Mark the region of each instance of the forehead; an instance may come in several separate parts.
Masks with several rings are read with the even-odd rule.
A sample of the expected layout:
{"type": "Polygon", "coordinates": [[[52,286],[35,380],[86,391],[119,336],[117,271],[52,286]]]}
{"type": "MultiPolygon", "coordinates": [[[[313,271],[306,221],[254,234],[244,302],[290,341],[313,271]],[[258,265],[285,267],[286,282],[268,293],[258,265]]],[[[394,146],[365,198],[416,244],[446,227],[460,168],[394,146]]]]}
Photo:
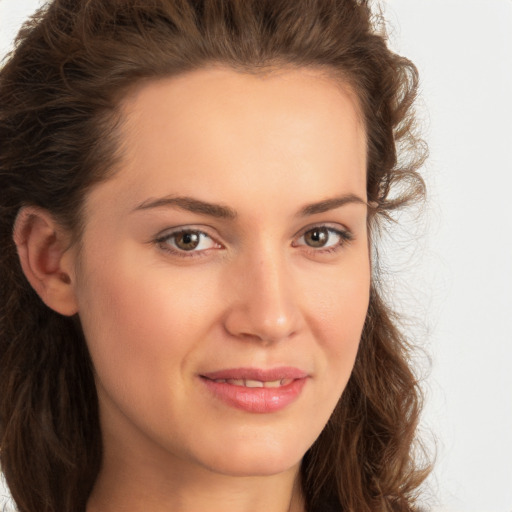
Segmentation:
{"type": "Polygon", "coordinates": [[[251,191],[251,197],[264,202],[273,191],[287,191],[291,183],[303,182],[303,188],[295,193],[305,196],[294,199],[306,202],[322,199],[333,192],[366,194],[366,139],[356,96],[349,87],[319,71],[310,69],[282,69],[265,75],[241,73],[228,68],[214,67],[141,84],[125,98],[122,104],[123,125],[121,129],[121,166],[110,183],[117,188],[116,196],[132,204],[165,194],[198,195],[213,195],[215,200],[239,201],[240,188],[251,191]]]}

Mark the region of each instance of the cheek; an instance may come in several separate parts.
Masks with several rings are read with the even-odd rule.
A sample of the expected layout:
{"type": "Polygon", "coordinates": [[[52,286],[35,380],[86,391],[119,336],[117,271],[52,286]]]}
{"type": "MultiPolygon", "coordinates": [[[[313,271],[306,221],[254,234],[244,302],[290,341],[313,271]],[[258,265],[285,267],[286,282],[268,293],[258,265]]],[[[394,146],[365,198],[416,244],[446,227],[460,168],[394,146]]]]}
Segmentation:
{"type": "Polygon", "coordinates": [[[357,260],[358,264],[351,265],[341,269],[339,275],[333,276],[329,279],[325,279],[323,288],[309,294],[311,310],[315,312],[315,318],[310,323],[314,332],[314,336],[324,355],[324,369],[329,376],[335,389],[343,389],[352,371],[368,309],[370,284],[370,267],[367,259],[362,258],[357,260]]]}
{"type": "Polygon", "coordinates": [[[187,383],[202,343],[207,337],[208,327],[214,314],[211,297],[215,289],[205,276],[193,282],[182,272],[171,272],[165,266],[141,261],[133,251],[118,251],[124,257],[113,259],[103,253],[101,261],[90,260],[84,270],[87,281],[80,294],[80,313],[85,336],[95,371],[96,382],[104,419],[103,428],[124,431],[125,424],[116,411],[122,411],[121,418],[129,418],[131,423],[158,436],[160,425],[175,425],[179,415],[191,400],[187,383]],[[200,281],[205,285],[199,288],[200,281]]]}
{"type": "Polygon", "coordinates": [[[87,343],[98,375],[111,375],[118,380],[129,374],[131,379],[142,378],[149,371],[154,371],[165,364],[178,368],[187,353],[193,350],[197,339],[201,339],[201,329],[206,328],[204,314],[207,310],[208,296],[198,287],[180,277],[179,273],[172,274],[160,266],[144,264],[128,250],[124,249],[115,252],[124,256],[115,258],[104,251],[100,262],[91,257],[87,264],[88,271],[84,269],[85,276],[79,294],[80,315],[87,343]]]}
{"type": "Polygon", "coordinates": [[[333,352],[337,350],[343,351],[348,346],[358,346],[367,312],[369,301],[369,295],[370,281],[363,276],[360,280],[350,280],[339,285],[340,293],[336,300],[336,306],[331,308],[329,312],[331,316],[331,324],[336,331],[331,339],[338,340],[338,343],[332,343],[333,352]]]}
{"type": "Polygon", "coordinates": [[[338,272],[316,277],[314,289],[310,289],[306,296],[309,296],[310,309],[314,311],[317,319],[317,327],[325,331],[330,331],[331,335],[324,337],[336,347],[336,340],[340,341],[340,337],[335,334],[343,334],[342,338],[353,339],[356,334],[361,332],[369,302],[370,278],[370,269],[367,260],[361,259],[358,263],[350,266],[342,267],[338,272]]]}

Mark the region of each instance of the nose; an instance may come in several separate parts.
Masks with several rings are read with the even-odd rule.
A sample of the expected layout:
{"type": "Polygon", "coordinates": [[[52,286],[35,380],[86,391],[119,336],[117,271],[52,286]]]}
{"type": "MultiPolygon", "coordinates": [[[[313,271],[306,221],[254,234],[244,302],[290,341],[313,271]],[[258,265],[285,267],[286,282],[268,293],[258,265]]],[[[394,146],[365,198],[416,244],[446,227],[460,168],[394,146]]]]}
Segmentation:
{"type": "Polygon", "coordinates": [[[230,272],[228,289],[231,296],[228,301],[229,305],[224,320],[225,329],[233,336],[241,339],[258,341],[262,343],[269,344],[290,338],[299,332],[303,324],[303,320],[294,281],[291,271],[285,260],[267,251],[267,253],[240,264],[237,271],[230,272]]]}

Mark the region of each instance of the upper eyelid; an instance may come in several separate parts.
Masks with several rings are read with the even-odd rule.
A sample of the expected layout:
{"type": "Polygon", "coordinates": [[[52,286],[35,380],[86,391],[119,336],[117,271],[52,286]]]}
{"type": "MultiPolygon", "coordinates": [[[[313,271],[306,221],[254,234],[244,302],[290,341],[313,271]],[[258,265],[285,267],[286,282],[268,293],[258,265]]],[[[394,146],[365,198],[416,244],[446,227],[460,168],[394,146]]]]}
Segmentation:
{"type": "Polygon", "coordinates": [[[161,231],[154,237],[155,240],[168,238],[181,233],[190,231],[193,232],[197,232],[205,235],[211,238],[219,243],[216,236],[211,234],[208,229],[206,229],[203,227],[197,227],[193,225],[189,226],[190,225],[186,225],[173,228],[168,228],[161,231]]]}
{"type": "MultiPolygon", "coordinates": [[[[339,247],[349,243],[353,242],[355,238],[352,232],[346,229],[340,229],[331,227],[324,225],[318,225],[317,228],[324,228],[334,233],[341,238],[341,241],[337,244],[333,246],[314,248],[311,247],[306,244],[299,244],[308,247],[315,252],[322,252],[322,250],[332,249],[332,247],[339,247]]],[[[295,238],[295,240],[300,239],[307,233],[314,230],[315,226],[312,228],[306,229],[301,235],[295,238]]]]}
{"type": "MultiPolygon", "coordinates": [[[[199,227],[195,225],[184,225],[173,228],[168,228],[158,233],[153,239],[160,239],[167,238],[180,233],[188,231],[195,231],[203,234],[211,238],[222,245],[222,243],[217,239],[222,237],[216,235],[212,235],[209,231],[209,229],[214,229],[207,227],[199,227]]],[[[331,222],[320,222],[316,223],[312,223],[302,228],[295,233],[292,238],[296,238],[304,235],[304,233],[316,228],[325,228],[343,232],[348,234],[353,235],[353,231],[343,224],[331,222]]]]}
{"type": "Polygon", "coordinates": [[[307,226],[300,229],[293,237],[296,238],[302,236],[306,233],[316,228],[324,228],[332,230],[338,232],[342,232],[347,234],[353,237],[353,231],[343,224],[330,222],[324,222],[326,223],[319,222],[321,223],[313,223],[307,226]]]}
{"type": "MultiPolygon", "coordinates": [[[[207,230],[191,225],[185,225],[174,228],[171,228],[164,230],[154,238],[155,241],[162,242],[179,234],[188,231],[197,232],[207,236],[209,238],[216,244],[220,245],[222,249],[227,245],[218,239],[222,237],[212,236],[207,230]]],[[[342,224],[329,222],[323,223],[312,223],[302,228],[293,235],[293,239],[292,246],[296,240],[304,236],[307,232],[317,228],[324,228],[344,235],[346,241],[350,241],[354,239],[354,235],[352,231],[342,224]]],[[[195,252],[199,253],[211,249],[205,249],[197,251],[190,251],[190,255],[195,252]]],[[[321,251],[320,247],[317,251],[321,251]]]]}

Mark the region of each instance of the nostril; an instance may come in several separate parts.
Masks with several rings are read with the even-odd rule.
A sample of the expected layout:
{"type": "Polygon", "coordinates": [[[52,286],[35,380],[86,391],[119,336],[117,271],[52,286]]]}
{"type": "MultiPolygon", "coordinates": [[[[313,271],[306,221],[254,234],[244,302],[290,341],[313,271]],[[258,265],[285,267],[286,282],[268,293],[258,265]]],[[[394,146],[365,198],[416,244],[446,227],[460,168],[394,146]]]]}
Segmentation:
{"type": "Polygon", "coordinates": [[[256,341],[260,343],[272,343],[291,338],[295,335],[299,327],[299,323],[297,319],[297,315],[286,315],[282,314],[278,315],[264,317],[253,311],[240,309],[242,310],[231,310],[225,318],[224,325],[226,332],[230,335],[246,341],[256,341]]]}

